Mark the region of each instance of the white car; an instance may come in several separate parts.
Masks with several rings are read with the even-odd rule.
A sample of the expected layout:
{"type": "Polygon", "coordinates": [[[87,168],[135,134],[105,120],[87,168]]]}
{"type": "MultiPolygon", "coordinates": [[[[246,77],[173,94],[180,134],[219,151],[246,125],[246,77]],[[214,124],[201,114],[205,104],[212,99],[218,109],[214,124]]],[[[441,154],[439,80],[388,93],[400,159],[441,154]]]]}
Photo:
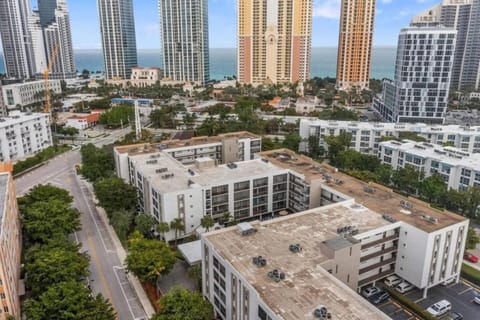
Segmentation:
{"type": "Polygon", "coordinates": [[[429,307],[426,311],[432,315],[433,316],[437,317],[442,315],[446,313],[452,309],[452,306],[450,302],[446,300],[442,300],[438,302],[429,307]]]}
{"type": "Polygon", "coordinates": [[[369,287],[363,290],[362,291],[362,296],[368,299],[369,298],[378,293],[381,290],[377,287],[374,286],[370,287],[369,287]]]}
{"type": "Polygon", "coordinates": [[[476,291],[474,291],[474,295],[473,302],[475,302],[475,303],[480,305],[480,293],[476,291]]]}
{"type": "Polygon", "coordinates": [[[387,277],[384,281],[385,285],[390,286],[388,287],[393,287],[402,282],[402,279],[394,275],[387,277]]]}
{"type": "Polygon", "coordinates": [[[406,281],[404,281],[398,285],[395,289],[402,294],[407,292],[413,289],[414,287],[415,286],[406,281]]]}

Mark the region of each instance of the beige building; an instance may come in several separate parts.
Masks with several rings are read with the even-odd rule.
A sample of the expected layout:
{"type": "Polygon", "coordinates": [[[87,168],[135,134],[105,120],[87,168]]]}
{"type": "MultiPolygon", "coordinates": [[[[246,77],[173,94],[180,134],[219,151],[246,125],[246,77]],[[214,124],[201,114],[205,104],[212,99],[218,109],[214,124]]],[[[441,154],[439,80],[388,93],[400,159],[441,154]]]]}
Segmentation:
{"type": "Polygon", "coordinates": [[[342,0],[337,63],[337,87],[342,90],[349,90],[354,87],[360,89],[368,88],[370,76],[372,46],[374,22],[375,10],[375,0],[342,0]]]}
{"type": "Polygon", "coordinates": [[[160,81],[161,77],[161,69],[153,67],[147,68],[137,67],[132,68],[132,73],[130,77],[130,82],[131,86],[138,87],[145,87],[152,86],[156,84],[160,81]]]}
{"type": "Polygon", "coordinates": [[[238,0],[238,58],[237,69],[239,83],[255,84],[272,83],[290,83],[307,80],[310,73],[311,41],[313,0],[268,0],[264,1],[252,0],[238,0]]]}
{"type": "Polygon", "coordinates": [[[21,240],[19,214],[13,182],[13,178],[9,172],[5,172],[3,164],[0,168],[0,264],[0,319],[7,319],[10,315],[16,319],[20,318],[19,284],[20,276],[21,250],[21,240]]]}

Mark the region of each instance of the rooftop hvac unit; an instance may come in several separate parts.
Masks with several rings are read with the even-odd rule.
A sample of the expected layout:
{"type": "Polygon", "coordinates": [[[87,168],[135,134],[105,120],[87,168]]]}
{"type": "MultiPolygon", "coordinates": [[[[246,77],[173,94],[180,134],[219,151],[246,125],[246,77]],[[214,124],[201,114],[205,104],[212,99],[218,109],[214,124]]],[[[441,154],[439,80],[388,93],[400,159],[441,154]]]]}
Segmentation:
{"type": "Polygon", "coordinates": [[[281,272],[277,269],[275,269],[273,270],[268,272],[268,277],[276,282],[280,282],[280,281],[285,279],[286,277],[285,273],[281,272]]]}
{"type": "Polygon", "coordinates": [[[374,189],[370,186],[366,185],[363,187],[364,192],[372,194],[374,193],[374,189]]]}
{"type": "Polygon", "coordinates": [[[257,229],[253,227],[250,223],[244,222],[242,223],[240,223],[237,225],[241,235],[244,236],[246,236],[257,232],[257,229]]]}
{"type": "Polygon", "coordinates": [[[313,314],[315,318],[324,320],[325,319],[330,319],[332,318],[331,313],[329,313],[327,308],[325,306],[321,305],[319,305],[313,312],[313,314]]]}
{"type": "Polygon", "coordinates": [[[266,266],[267,262],[267,261],[264,257],[260,256],[257,256],[252,259],[253,264],[254,264],[258,267],[262,267],[266,266]]]}
{"type": "Polygon", "coordinates": [[[386,214],[385,214],[381,216],[384,217],[382,218],[392,223],[394,223],[398,221],[394,218],[386,214]]]}
{"type": "Polygon", "coordinates": [[[301,245],[299,244],[293,244],[289,245],[289,250],[294,253],[299,253],[302,249],[301,245]]]}
{"type": "Polygon", "coordinates": [[[155,172],[158,173],[163,173],[168,171],[168,169],[166,168],[158,168],[160,169],[156,169],[155,172]]]}

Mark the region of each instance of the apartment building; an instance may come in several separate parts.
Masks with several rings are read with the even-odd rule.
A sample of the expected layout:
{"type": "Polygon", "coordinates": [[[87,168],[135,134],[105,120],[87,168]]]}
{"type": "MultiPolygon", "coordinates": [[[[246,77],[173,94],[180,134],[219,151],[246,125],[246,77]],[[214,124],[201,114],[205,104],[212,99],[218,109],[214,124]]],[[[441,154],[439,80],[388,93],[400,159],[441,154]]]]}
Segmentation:
{"type": "Polygon", "coordinates": [[[314,319],[314,311],[324,306],[332,318],[371,319],[389,319],[384,315],[353,292],[395,273],[422,290],[425,296],[430,288],[453,278],[458,282],[469,220],[452,213],[431,208],[428,204],[415,199],[403,197],[384,187],[373,183],[368,184],[339,172],[333,168],[287,150],[277,150],[258,154],[259,159],[305,177],[304,186],[309,188],[310,200],[319,201],[312,209],[267,221],[240,225],[202,235],[202,252],[203,294],[212,303],[218,316],[224,319],[314,319]],[[298,304],[298,298],[306,295],[309,299],[301,299],[304,303],[298,304]]]}
{"type": "Polygon", "coordinates": [[[394,122],[420,122],[436,124],[443,124],[447,107],[455,49],[457,29],[448,28],[436,23],[425,23],[411,23],[409,27],[403,28],[400,33],[398,41],[394,80],[384,81],[382,95],[374,100],[373,106],[375,110],[385,121],[394,122]]]}
{"type": "Polygon", "coordinates": [[[238,81],[243,84],[288,83],[300,82],[308,80],[310,76],[311,44],[313,0],[269,0],[265,1],[249,0],[239,0],[237,5],[238,19],[238,54],[237,67],[238,81]]]}
{"type": "MultiPolygon", "coordinates": [[[[1,87],[3,95],[4,103],[7,109],[17,109],[30,106],[30,105],[44,101],[45,84],[45,80],[40,80],[36,81],[33,81],[17,83],[5,85],[1,87]]],[[[62,93],[61,80],[49,80],[50,85],[50,89],[53,93],[58,94],[62,93]]]]}
{"type": "Polygon", "coordinates": [[[420,143],[407,140],[400,141],[390,141],[380,143],[379,152],[379,157],[383,163],[391,165],[394,169],[403,168],[408,165],[413,167],[417,170],[423,172],[427,177],[436,173],[441,175],[448,187],[457,190],[465,190],[469,187],[480,187],[480,153],[472,154],[457,148],[451,147],[444,147],[429,143],[420,143]]]}
{"type": "Polygon", "coordinates": [[[130,85],[137,87],[147,87],[155,85],[161,80],[162,76],[162,70],[159,68],[149,67],[151,68],[135,67],[131,69],[133,70],[130,79],[130,85]]]}
{"type": "Polygon", "coordinates": [[[21,228],[19,218],[19,214],[12,175],[8,172],[4,172],[3,167],[0,170],[0,197],[0,292],[0,319],[5,320],[12,316],[15,319],[21,319],[20,306],[20,286],[21,244],[21,228]]]}
{"type": "Polygon", "coordinates": [[[50,146],[53,144],[50,126],[49,114],[29,113],[16,113],[12,112],[10,117],[6,117],[0,118],[0,162],[7,161],[15,161],[35,154],[50,146]]]}
{"type": "Polygon", "coordinates": [[[427,140],[427,142],[435,144],[447,144],[469,153],[480,153],[480,126],[440,125],[430,125],[423,123],[380,123],[345,121],[313,120],[301,119],[299,133],[302,138],[302,142],[300,145],[300,151],[308,152],[308,137],[313,136],[319,138],[319,145],[328,150],[328,146],[325,141],[325,137],[332,136],[337,136],[344,132],[350,133],[352,137],[350,148],[365,154],[378,155],[380,142],[382,137],[394,137],[399,138],[404,133],[413,133],[427,140]]]}
{"type": "Polygon", "coordinates": [[[369,88],[371,61],[375,13],[375,0],[342,0],[341,6],[340,25],[337,59],[337,87],[341,90],[350,90],[354,88],[361,90],[369,88]]]}

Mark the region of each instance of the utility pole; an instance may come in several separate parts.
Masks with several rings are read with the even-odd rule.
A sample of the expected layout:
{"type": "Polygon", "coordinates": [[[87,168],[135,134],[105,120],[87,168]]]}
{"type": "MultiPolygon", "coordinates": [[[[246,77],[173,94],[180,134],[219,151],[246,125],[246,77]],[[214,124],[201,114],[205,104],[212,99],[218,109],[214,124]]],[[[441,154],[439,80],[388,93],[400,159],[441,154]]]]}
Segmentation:
{"type": "Polygon", "coordinates": [[[134,104],[135,118],[135,124],[136,136],[137,140],[140,140],[141,138],[141,126],[140,115],[139,104],[138,100],[135,100],[134,104]]]}

